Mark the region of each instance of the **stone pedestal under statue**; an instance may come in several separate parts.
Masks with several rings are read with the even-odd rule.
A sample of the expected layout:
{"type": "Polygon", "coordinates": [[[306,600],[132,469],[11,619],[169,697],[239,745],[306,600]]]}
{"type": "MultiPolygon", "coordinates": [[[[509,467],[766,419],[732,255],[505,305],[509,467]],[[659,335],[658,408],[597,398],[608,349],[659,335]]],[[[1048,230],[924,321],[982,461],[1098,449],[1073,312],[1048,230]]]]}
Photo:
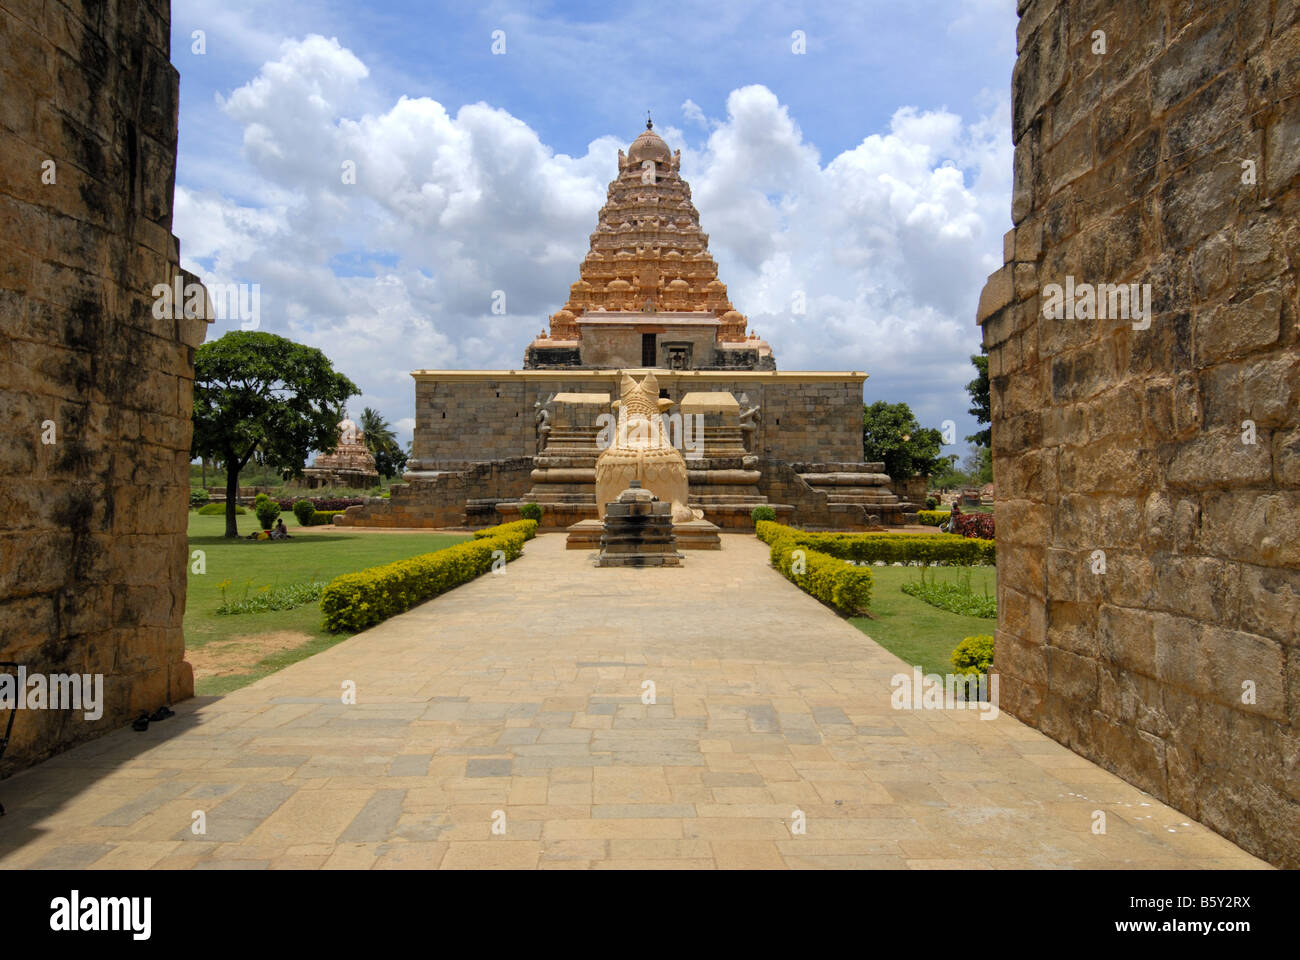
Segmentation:
{"type": "MultiPolygon", "coordinates": [[[[701,519],[672,524],[677,550],[722,550],[720,528],[708,520],[701,519]]],[[[603,520],[589,519],[572,524],[567,529],[566,550],[594,550],[599,548],[605,527],[603,520]]]]}
{"type": "Polygon", "coordinates": [[[634,480],[613,502],[606,504],[599,553],[595,560],[596,567],[649,567],[680,566],[683,557],[676,549],[676,539],[673,532],[673,503],[658,500],[650,490],[642,488],[639,482],[634,480]]]}

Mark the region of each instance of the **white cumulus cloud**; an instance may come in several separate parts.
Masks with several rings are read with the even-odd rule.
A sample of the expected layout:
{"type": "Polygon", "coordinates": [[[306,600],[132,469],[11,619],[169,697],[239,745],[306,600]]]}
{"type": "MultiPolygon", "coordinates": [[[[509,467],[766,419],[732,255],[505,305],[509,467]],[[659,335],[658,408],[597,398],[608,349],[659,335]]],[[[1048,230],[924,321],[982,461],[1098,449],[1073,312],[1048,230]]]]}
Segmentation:
{"type": "MultiPolygon", "coordinates": [[[[382,109],[366,64],[338,41],[314,35],[287,43],[249,81],[219,102],[223,114],[242,129],[242,157],[255,179],[237,198],[213,189],[177,189],[175,224],[186,266],[217,282],[258,282],[262,289],[262,328],[320,347],[364,390],[351,407],[376,406],[409,437],[413,403],[412,368],[518,367],[525,346],[567,296],[616,167],[615,154],[636,131],[600,136],[578,157],[556,152],[527,123],[488,103],[470,103],[453,112],[428,97],[400,97],[382,109]]],[[[866,369],[870,399],[909,400],[924,423],[965,416],[969,354],[979,349],[973,312],[984,277],[1000,264],[1001,233],[1009,227],[1010,152],[1006,98],[989,100],[987,114],[970,122],[946,110],[900,106],[888,128],[825,160],[774,93],[761,85],[732,90],[723,117],[712,119],[691,99],[681,106],[686,121],[708,137],[693,147],[676,128],[656,126],[673,147],[682,147],[683,167],[733,301],[773,346],[781,369],[866,369]]]]}

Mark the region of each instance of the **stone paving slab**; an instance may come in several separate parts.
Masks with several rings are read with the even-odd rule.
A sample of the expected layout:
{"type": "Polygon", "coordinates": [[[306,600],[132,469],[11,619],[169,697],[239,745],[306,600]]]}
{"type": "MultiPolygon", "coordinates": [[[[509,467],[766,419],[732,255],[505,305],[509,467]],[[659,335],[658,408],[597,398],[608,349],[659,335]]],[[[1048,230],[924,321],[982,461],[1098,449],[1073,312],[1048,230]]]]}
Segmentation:
{"type": "Polygon", "coordinates": [[[680,569],[597,569],[559,535],[543,535],[500,575],[489,575],[223,698],[192,700],[144,733],[119,730],[0,783],[8,815],[0,820],[0,868],[404,869],[477,868],[1263,868],[1266,864],[1164,804],[1004,714],[988,720],[972,710],[892,710],[890,677],[911,669],[769,568],[766,547],[750,536],[726,535],[720,552],[693,552],[680,569]],[[340,700],[347,682],[355,684],[356,704],[340,700]],[[1092,833],[1097,810],[1105,814],[1106,833],[1092,833]]]}

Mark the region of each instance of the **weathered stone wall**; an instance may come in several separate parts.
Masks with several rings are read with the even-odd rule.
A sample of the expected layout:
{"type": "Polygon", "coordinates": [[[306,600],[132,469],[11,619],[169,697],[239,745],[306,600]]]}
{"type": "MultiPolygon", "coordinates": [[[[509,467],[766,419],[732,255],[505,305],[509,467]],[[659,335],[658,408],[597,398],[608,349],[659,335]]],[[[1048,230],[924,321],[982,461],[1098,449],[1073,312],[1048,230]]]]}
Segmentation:
{"type": "Polygon", "coordinates": [[[40,0],[5,0],[0,10],[0,277],[0,400],[6,415],[0,463],[0,659],[22,663],[30,674],[104,674],[105,710],[97,722],[84,719],[82,710],[23,710],[16,715],[12,741],[0,765],[0,776],[127,721],[131,716],[192,695],[193,682],[182,639],[187,564],[186,527],[194,349],[203,339],[205,322],[154,318],[150,290],[179,272],[178,248],[171,227],[177,124],[178,74],[169,61],[168,3],[127,0],[91,5],[40,0]]]}
{"type": "Polygon", "coordinates": [[[805,482],[790,464],[785,461],[763,458],[759,460],[760,478],[757,489],[770,503],[794,506],[794,516],[782,522],[793,522],[805,528],[862,527],[869,521],[866,511],[860,508],[833,513],[829,506],[827,494],[815,489],[805,482]]]}
{"type": "MultiPolygon", "coordinates": [[[[602,393],[617,397],[618,374],[613,371],[567,372],[524,371],[472,374],[451,371],[416,375],[416,419],[412,457],[425,469],[454,468],[465,463],[532,455],[536,452],[536,400],[557,392],[602,393]]],[[[756,372],[723,373],[657,373],[660,386],[674,401],[693,391],[727,391],[760,407],[755,453],[790,461],[862,462],[862,374],[811,374],[756,372]]]]}
{"type": "Polygon", "coordinates": [[[408,527],[432,527],[489,526],[502,522],[495,512],[495,501],[518,500],[529,490],[533,460],[530,456],[468,464],[464,468],[392,485],[389,499],[374,498],[367,503],[350,507],[335,521],[341,526],[408,527]]]}
{"type": "Polygon", "coordinates": [[[500,375],[469,378],[462,376],[418,378],[416,382],[416,422],[412,449],[413,457],[426,469],[457,468],[453,465],[535,455],[537,434],[536,405],[540,393],[543,398],[557,392],[596,392],[609,386],[579,379],[534,379],[503,371],[500,375]]]}
{"type": "Polygon", "coordinates": [[[1013,80],[1014,194],[1004,266],[985,287],[978,312],[989,354],[999,539],[997,660],[1003,708],[1275,864],[1300,868],[1300,396],[1297,293],[1300,232],[1300,9],[1294,0],[1020,0],[1019,54],[1013,80]],[[1049,319],[1048,285],[1068,282],[1151,284],[1151,319],[1049,319]]]}
{"type": "Polygon", "coordinates": [[[892,477],[888,488],[900,499],[911,503],[918,509],[923,509],[928,495],[929,485],[929,477],[921,475],[900,479],[892,477]]]}

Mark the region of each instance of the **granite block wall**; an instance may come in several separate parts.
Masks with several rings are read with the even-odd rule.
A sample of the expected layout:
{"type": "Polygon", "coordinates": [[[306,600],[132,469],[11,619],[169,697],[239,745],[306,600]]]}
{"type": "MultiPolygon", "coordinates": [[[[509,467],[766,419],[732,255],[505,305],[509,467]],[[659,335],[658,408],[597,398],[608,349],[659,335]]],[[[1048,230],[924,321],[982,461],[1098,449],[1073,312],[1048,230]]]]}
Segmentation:
{"type": "Polygon", "coordinates": [[[1014,192],[1003,266],[984,287],[978,317],[989,356],[999,549],[996,661],[1005,709],[1277,865],[1300,867],[1300,490],[1300,340],[1297,284],[1300,259],[1300,9],[1294,0],[1020,0],[1019,52],[1013,79],[1014,192]]]}
{"type": "Polygon", "coordinates": [[[14,661],[31,674],[103,675],[103,715],[89,720],[80,709],[29,709],[16,713],[12,741],[0,765],[1,776],[118,725],[140,712],[193,695],[192,671],[185,661],[182,629],[188,559],[186,533],[194,351],[205,335],[205,321],[154,317],[150,290],[180,273],[178,244],[171,231],[177,128],[178,74],[169,61],[169,4],[142,0],[89,5],[50,0],[7,0],[0,8],[0,348],[0,395],[6,422],[0,463],[0,661],[14,661]]]}

